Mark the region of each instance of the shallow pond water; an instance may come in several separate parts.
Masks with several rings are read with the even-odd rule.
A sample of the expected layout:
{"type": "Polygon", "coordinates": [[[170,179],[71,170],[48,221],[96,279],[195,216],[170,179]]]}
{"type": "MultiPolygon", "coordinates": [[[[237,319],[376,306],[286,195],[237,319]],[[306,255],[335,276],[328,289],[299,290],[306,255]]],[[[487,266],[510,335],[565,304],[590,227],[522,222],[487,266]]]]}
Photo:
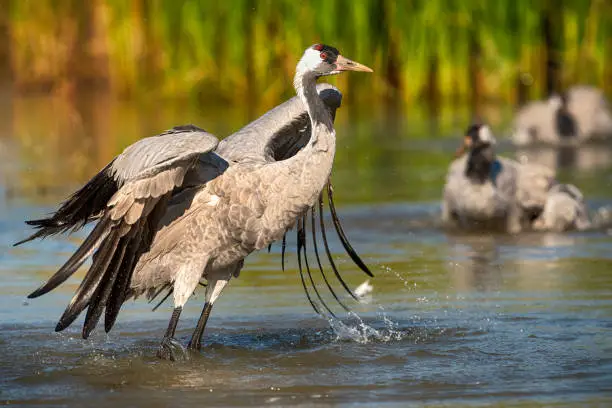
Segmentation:
{"type": "MultiPolygon", "coordinates": [[[[12,404],[55,406],[187,406],[297,405],[384,406],[430,405],[435,406],[612,406],[612,232],[607,226],[584,232],[508,235],[460,235],[447,233],[438,226],[439,200],[444,175],[464,124],[450,125],[435,138],[423,127],[413,130],[403,118],[391,126],[383,120],[349,125],[346,116],[340,116],[337,130],[339,139],[334,181],[340,216],[348,236],[376,276],[369,281],[374,290],[359,303],[343,298],[355,311],[347,315],[324,294],[340,319],[325,319],[314,314],[304,296],[297,269],[294,236],[290,240],[286,272],[280,270],[280,246],[250,256],[240,278],[232,282],[215,307],[206,332],[202,353],[179,362],[158,361],[154,356],[171,311],[169,302],[154,312],[144,300],[126,303],[115,328],[108,336],[99,330],[87,341],[80,338],[80,320],[61,334],[52,329],[82,277],[82,272],[50,294],[30,301],[25,298],[71,254],[86,231],[14,248],[10,245],[28,233],[22,221],[44,214],[135,137],[182,122],[212,123],[213,131],[223,134],[235,128],[222,121],[245,123],[234,116],[218,118],[178,109],[150,123],[117,107],[79,119],[81,125],[64,124],[57,110],[32,101],[16,103],[16,124],[4,130],[1,140],[0,232],[0,401],[12,404]],[[39,120],[29,122],[19,112],[28,112],[39,120]],[[88,128],[97,136],[81,139],[88,128]],[[71,129],[64,138],[61,129],[71,129]]],[[[503,142],[500,149],[508,156],[525,155],[559,168],[560,177],[581,187],[594,214],[612,205],[612,150],[603,147],[585,148],[572,154],[549,149],[515,151],[503,142]]],[[[199,290],[186,306],[177,336],[186,345],[203,303],[203,293],[199,290]]],[[[367,279],[347,258],[336,239],[331,248],[347,281],[355,288],[367,279]]]]}

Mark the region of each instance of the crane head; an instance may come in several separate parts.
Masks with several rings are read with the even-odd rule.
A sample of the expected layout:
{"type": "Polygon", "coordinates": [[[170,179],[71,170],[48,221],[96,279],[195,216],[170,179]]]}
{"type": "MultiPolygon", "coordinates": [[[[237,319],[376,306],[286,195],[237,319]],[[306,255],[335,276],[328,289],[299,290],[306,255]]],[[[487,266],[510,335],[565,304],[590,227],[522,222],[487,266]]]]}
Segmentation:
{"type": "Polygon", "coordinates": [[[476,147],[483,147],[489,145],[495,145],[496,141],[488,125],[484,124],[472,124],[466,131],[464,138],[464,142],[456,152],[457,157],[461,156],[467,150],[472,149],[476,147]]]}
{"type": "Polygon", "coordinates": [[[306,49],[298,65],[298,70],[315,72],[317,76],[335,75],[345,71],[350,71],[373,72],[371,68],[349,59],[341,55],[339,51],[334,47],[322,44],[316,44],[306,49]]]}

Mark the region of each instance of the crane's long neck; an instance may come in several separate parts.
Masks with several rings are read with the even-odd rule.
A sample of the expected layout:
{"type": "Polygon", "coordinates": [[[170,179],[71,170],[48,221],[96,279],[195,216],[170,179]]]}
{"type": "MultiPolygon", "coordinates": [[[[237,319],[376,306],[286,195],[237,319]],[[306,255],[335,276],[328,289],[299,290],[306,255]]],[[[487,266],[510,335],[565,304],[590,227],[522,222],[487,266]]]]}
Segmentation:
{"type": "Polygon", "coordinates": [[[294,78],[294,85],[298,96],[304,104],[308,112],[311,121],[312,129],[311,137],[307,148],[325,152],[331,149],[335,150],[335,132],[333,126],[333,121],[328,109],[319,95],[316,89],[316,75],[311,72],[302,72],[298,70],[294,78]]]}
{"type": "Polygon", "coordinates": [[[289,217],[292,223],[296,216],[315,204],[318,197],[328,180],[331,172],[335,151],[335,134],[332,117],[316,90],[316,76],[310,72],[302,73],[298,68],[294,81],[297,93],[307,109],[311,123],[311,136],[309,142],[299,152],[289,159],[276,163],[277,172],[285,175],[277,179],[284,185],[280,188],[287,190],[292,199],[283,203],[287,214],[294,214],[289,217]]]}
{"type": "Polygon", "coordinates": [[[310,73],[302,74],[298,68],[294,82],[298,95],[304,104],[310,117],[311,125],[311,136],[307,144],[294,155],[286,160],[277,161],[268,165],[261,167],[262,178],[269,186],[261,192],[263,201],[269,203],[262,220],[270,230],[280,235],[271,237],[278,240],[286,230],[294,225],[297,218],[304,214],[308,209],[315,205],[320,194],[328,181],[332,168],[335,151],[335,133],[331,116],[316,90],[316,77],[310,73]]]}

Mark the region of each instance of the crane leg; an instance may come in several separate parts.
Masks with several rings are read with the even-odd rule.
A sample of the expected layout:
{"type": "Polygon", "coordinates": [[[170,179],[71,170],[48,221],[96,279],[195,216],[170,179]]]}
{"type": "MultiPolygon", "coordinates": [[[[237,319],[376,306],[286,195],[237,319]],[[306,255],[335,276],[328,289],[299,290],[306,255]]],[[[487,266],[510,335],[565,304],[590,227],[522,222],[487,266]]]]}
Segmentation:
{"type": "Polygon", "coordinates": [[[223,289],[229,281],[229,277],[226,279],[220,279],[216,280],[212,279],[208,281],[208,285],[206,291],[206,301],[195,330],[188,345],[188,349],[193,350],[200,350],[201,348],[202,339],[206,324],[211,312],[214,303],[221,293],[223,289]]]}
{"type": "Polygon", "coordinates": [[[179,318],[183,308],[179,306],[174,309],[167,329],[159,348],[157,354],[157,358],[173,361],[175,361],[177,357],[176,350],[180,351],[180,353],[184,355],[184,350],[180,343],[174,338],[175,333],[179,318]]]}
{"type": "Polygon", "coordinates": [[[188,348],[192,350],[201,350],[201,343],[204,331],[207,321],[212,309],[213,304],[209,302],[206,302],[197,324],[196,328],[188,345],[188,348]]]}

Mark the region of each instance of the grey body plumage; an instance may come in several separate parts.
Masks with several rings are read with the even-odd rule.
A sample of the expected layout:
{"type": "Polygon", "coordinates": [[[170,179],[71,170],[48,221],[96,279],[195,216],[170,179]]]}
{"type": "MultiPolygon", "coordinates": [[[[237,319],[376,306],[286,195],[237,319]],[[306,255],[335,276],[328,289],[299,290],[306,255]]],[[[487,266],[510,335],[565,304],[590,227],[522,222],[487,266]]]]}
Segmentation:
{"type": "Polygon", "coordinates": [[[488,179],[481,183],[477,183],[464,175],[468,160],[468,155],[455,160],[450,166],[447,176],[443,194],[442,213],[443,223],[464,229],[496,229],[513,232],[520,232],[520,219],[521,215],[516,196],[516,186],[517,172],[515,166],[507,166],[505,162],[501,167],[502,171],[495,179],[488,179]]]}
{"type": "Polygon", "coordinates": [[[587,208],[582,194],[575,185],[565,184],[557,184],[551,188],[542,212],[532,225],[535,230],[560,232],[573,229],[580,230],[588,229],[591,225],[587,208]]]}
{"type": "MultiPolygon", "coordinates": [[[[301,100],[296,96],[269,111],[230,136],[220,141],[216,152],[227,160],[234,161],[241,161],[250,160],[271,162],[285,159],[292,156],[308,142],[311,130],[311,124],[308,114],[301,100]]],[[[326,83],[319,83],[317,87],[317,91],[333,118],[342,101],[342,95],[338,89],[326,83]]]]}

